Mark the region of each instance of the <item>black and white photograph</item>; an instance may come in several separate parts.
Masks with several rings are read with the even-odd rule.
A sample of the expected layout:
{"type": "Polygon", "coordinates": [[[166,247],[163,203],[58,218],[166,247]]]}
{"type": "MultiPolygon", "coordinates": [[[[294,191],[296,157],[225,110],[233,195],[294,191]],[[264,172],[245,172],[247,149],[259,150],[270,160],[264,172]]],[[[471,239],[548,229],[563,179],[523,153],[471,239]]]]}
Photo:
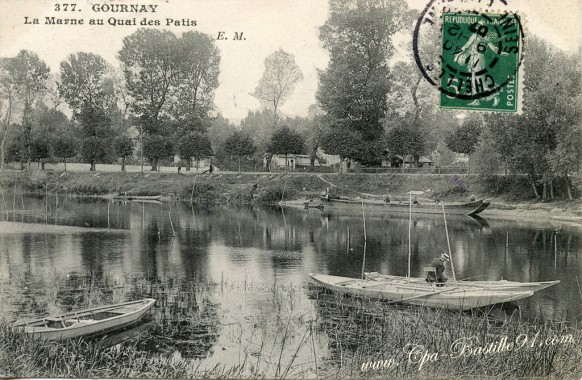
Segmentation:
{"type": "Polygon", "coordinates": [[[124,0],[0,0],[0,378],[167,379],[367,379],[582,380],[582,0],[124,0]]]}

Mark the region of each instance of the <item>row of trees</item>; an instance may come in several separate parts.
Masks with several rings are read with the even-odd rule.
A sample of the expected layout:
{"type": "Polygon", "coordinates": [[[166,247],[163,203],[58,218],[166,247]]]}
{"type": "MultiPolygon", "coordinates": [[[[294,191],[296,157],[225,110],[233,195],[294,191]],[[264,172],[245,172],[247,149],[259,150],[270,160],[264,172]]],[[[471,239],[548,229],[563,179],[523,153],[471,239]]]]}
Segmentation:
{"type": "MultiPolygon", "coordinates": [[[[476,172],[491,180],[504,169],[517,180],[526,175],[531,185],[532,193],[539,200],[555,196],[554,189],[559,181],[566,197],[572,198],[574,190],[582,191],[582,143],[580,53],[565,53],[531,35],[527,40],[523,84],[523,115],[478,114],[468,116],[460,113],[442,112],[435,108],[435,90],[422,77],[413,63],[399,62],[391,67],[387,64],[393,57],[392,36],[401,29],[412,30],[412,23],[416,18],[403,1],[386,1],[330,0],[330,16],[320,31],[320,38],[330,53],[330,62],[326,70],[321,72],[317,100],[323,112],[321,119],[326,126],[320,137],[320,145],[328,152],[366,164],[378,164],[382,156],[411,155],[417,160],[422,155],[436,155],[450,151],[471,156],[476,172]]],[[[438,45],[438,34],[422,35],[420,50],[433,57],[438,45]]]]}
{"type": "MultiPolygon", "coordinates": [[[[394,58],[393,36],[400,30],[411,30],[417,15],[409,10],[404,0],[330,0],[330,15],[320,30],[320,39],[330,55],[329,67],[319,72],[319,87],[316,94],[317,104],[310,107],[308,116],[291,118],[281,115],[280,109],[303,76],[292,55],[280,49],[267,57],[263,76],[252,93],[263,105],[263,110],[250,112],[237,128],[219,115],[212,117],[214,91],[218,85],[219,52],[211,37],[197,32],[186,32],[179,37],[168,31],[141,29],[126,37],[119,52],[120,70],[116,70],[100,57],[91,53],[75,53],[61,63],[60,72],[52,78],[46,64],[32,52],[22,51],[16,57],[0,60],[1,119],[0,130],[0,164],[4,163],[5,142],[9,143],[8,153],[24,162],[53,156],[66,159],[78,154],[95,168],[95,163],[138,154],[141,162],[145,156],[155,171],[160,160],[177,154],[188,162],[213,154],[224,166],[235,165],[229,157],[235,156],[238,169],[250,161],[256,168],[264,153],[283,154],[298,153],[309,154],[314,163],[319,149],[365,165],[378,165],[383,158],[430,155],[438,162],[451,161],[454,152],[472,156],[472,169],[486,177],[492,177],[504,169],[516,177],[528,176],[534,196],[541,198],[552,197],[556,182],[571,197],[581,183],[580,55],[563,53],[532,36],[527,39],[524,86],[524,114],[506,116],[491,114],[466,115],[441,111],[435,107],[435,90],[422,77],[412,60],[389,64],[394,58]],[[63,99],[74,113],[71,122],[57,109],[63,99]],[[281,130],[288,135],[279,145],[274,138],[281,130]],[[240,160],[250,155],[253,160],[240,160]]],[[[420,51],[437,49],[438,35],[424,35],[420,51]]]]}

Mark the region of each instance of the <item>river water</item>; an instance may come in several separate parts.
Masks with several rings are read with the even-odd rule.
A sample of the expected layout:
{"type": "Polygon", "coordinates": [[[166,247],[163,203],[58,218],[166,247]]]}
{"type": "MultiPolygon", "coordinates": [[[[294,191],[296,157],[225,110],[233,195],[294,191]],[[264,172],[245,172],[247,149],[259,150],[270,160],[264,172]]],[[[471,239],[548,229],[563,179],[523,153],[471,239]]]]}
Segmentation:
{"type": "MultiPolygon", "coordinates": [[[[271,343],[284,340],[280,320],[292,312],[307,313],[316,308],[306,285],[309,271],[358,278],[364,270],[405,276],[408,268],[409,215],[390,214],[365,218],[366,245],[364,241],[364,221],[361,214],[338,216],[314,209],[248,208],[197,208],[185,203],[142,203],[51,196],[47,197],[8,196],[0,212],[0,318],[12,319],[41,316],[77,308],[147,296],[159,297],[156,318],[170,326],[167,321],[191,321],[195,315],[197,336],[179,336],[183,346],[168,344],[168,352],[181,357],[204,358],[212,364],[241,359],[241,340],[263,347],[266,333],[275,335],[271,343]],[[202,336],[205,344],[193,349],[183,342],[197,340],[202,336]],[[266,321],[274,315],[277,322],[270,325],[266,321]]],[[[529,222],[502,220],[488,217],[485,210],[480,220],[464,216],[448,216],[447,221],[456,279],[532,281],[561,280],[559,284],[518,302],[522,316],[547,320],[582,321],[582,228],[543,221],[529,222]]],[[[422,269],[448,248],[443,216],[413,214],[411,228],[411,276],[423,276],[422,269]]],[[[326,342],[319,340],[313,343],[325,350],[326,342]]],[[[447,276],[452,279],[451,269],[447,266],[447,276]]]]}

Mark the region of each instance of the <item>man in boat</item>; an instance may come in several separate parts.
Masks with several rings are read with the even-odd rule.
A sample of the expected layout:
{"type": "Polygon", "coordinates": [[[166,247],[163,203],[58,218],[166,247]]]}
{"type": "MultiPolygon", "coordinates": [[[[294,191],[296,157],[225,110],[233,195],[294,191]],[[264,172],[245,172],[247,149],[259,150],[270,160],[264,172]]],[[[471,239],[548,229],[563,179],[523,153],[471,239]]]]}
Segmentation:
{"type": "Polygon", "coordinates": [[[431,266],[436,269],[427,273],[426,281],[430,283],[436,282],[438,288],[439,287],[444,286],[447,281],[447,277],[444,274],[445,269],[445,265],[444,265],[446,261],[450,261],[450,256],[446,253],[442,253],[440,257],[436,258],[432,261],[431,266]]]}

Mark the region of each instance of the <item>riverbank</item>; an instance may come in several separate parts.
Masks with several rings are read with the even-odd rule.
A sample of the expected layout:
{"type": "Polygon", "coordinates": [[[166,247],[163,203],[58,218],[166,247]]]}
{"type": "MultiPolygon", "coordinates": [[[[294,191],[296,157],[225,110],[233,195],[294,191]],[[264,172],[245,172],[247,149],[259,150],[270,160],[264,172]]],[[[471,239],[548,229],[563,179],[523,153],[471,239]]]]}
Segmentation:
{"type": "Polygon", "coordinates": [[[527,183],[505,182],[500,179],[494,192],[489,189],[489,185],[475,176],[447,175],[367,174],[350,174],[346,175],[311,173],[247,173],[225,172],[198,174],[139,172],[124,173],[78,172],[7,171],[0,174],[0,185],[4,194],[15,191],[65,194],[83,196],[113,197],[118,194],[145,195],[162,195],[164,200],[190,201],[202,205],[222,204],[245,205],[256,203],[275,204],[281,201],[297,201],[301,204],[303,200],[317,199],[322,191],[326,190],[341,195],[366,198],[383,199],[387,197],[405,196],[409,190],[424,190],[423,197],[448,201],[467,201],[471,198],[487,199],[492,203],[481,216],[516,220],[554,220],[582,224],[582,200],[559,200],[548,202],[534,201],[527,183]]]}

